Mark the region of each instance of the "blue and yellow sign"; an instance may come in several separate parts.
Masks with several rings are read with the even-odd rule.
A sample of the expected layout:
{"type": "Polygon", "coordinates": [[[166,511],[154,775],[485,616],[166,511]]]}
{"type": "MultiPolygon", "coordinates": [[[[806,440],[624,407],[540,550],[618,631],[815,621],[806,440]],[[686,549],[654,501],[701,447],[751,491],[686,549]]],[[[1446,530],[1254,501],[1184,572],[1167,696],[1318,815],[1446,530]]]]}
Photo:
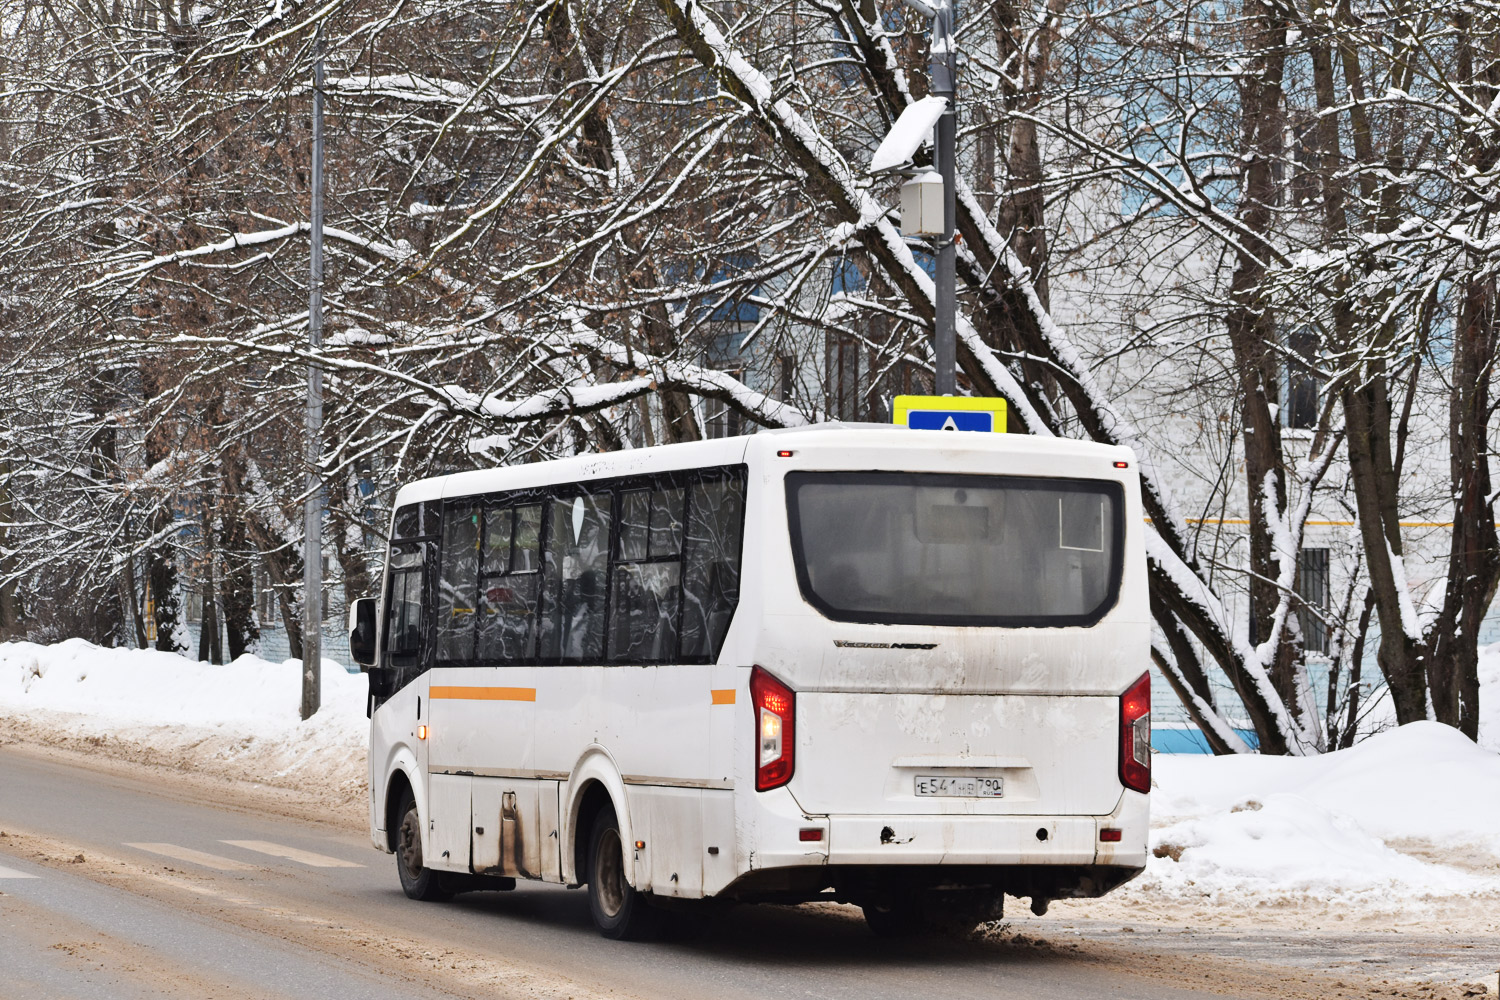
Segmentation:
{"type": "Polygon", "coordinates": [[[893,423],[914,429],[972,431],[1002,433],[1006,431],[1007,404],[1005,399],[976,397],[897,395],[893,403],[893,423]]]}

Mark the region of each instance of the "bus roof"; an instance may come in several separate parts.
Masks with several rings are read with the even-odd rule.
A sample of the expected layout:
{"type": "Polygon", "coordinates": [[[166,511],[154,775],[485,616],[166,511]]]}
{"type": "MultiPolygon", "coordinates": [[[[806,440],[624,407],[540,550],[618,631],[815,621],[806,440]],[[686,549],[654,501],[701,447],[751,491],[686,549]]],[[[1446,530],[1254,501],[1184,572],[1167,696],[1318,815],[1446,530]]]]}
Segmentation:
{"type": "Polygon", "coordinates": [[[464,496],[544,486],[555,483],[607,479],[680,469],[737,464],[747,460],[747,455],[821,445],[842,448],[927,448],[998,455],[1011,454],[1037,456],[1051,453],[1077,458],[1135,461],[1133,453],[1127,448],[1077,440],[1017,434],[992,434],[973,432],[916,431],[883,423],[829,422],[794,428],[763,429],[751,435],[600,453],[591,453],[555,460],[461,472],[418,480],[400,488],[396,506],[439,497],[464,496]]]}

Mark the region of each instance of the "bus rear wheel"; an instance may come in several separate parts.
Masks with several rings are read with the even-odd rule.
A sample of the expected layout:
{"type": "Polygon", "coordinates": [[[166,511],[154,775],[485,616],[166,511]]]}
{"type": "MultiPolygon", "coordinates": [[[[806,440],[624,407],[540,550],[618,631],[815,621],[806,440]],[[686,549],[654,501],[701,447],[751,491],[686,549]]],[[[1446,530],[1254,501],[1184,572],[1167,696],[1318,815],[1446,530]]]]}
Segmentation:
{"type": "Polygon", "coordinates": [[[425,901],[445,901],[453,895],[442,886],[440,874],[423,866],[420,816],[413,796],[409,790],[405,795],[399,811],[401,818],[397,832],[395,853],[401,885],[406,896],[413,899],[425,901]]]}
{"type": "Polygon", "coordinates": [[[588,895],[592,918],[603,937],[619,940],[642,940],[654,936],[660,928],[660,913],[630,884],[625,872],[624,854],[625,848],[617,818],[612,808],[606,806],[597,816],[591,830],[588,854],[588,895]]]}

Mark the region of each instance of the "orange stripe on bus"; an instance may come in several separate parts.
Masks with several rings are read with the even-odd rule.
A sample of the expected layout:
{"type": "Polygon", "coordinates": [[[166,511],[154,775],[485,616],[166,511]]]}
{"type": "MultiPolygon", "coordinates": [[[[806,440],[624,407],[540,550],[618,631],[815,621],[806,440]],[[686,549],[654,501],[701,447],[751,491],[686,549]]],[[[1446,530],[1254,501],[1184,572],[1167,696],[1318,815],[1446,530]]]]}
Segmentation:
{"type": "Polygon", "coordinates": [[[736,689],[711,689],[711,700],[713,705],[731,705],[736,703],[736,689]]]}
{"type": "Polygon", "coordinates": [[[536,702],[536,688],[502,687],[438,686],[432,686],[429,692],[429,697],[434,700],[488,700],[536,702]]]}

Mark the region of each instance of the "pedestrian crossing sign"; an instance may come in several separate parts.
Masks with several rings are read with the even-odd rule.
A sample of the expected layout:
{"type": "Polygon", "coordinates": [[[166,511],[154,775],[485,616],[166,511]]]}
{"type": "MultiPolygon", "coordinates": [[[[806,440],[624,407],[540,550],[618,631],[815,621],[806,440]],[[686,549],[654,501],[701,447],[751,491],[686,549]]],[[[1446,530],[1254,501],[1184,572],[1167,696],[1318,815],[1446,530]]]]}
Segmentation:
{"type": "Polygon", "coordinates": [[[1004,398],[898,395],[893,402],[893,423],[914,429],[972,431],[1006,433],[1007,402],[1004,398]]]}

